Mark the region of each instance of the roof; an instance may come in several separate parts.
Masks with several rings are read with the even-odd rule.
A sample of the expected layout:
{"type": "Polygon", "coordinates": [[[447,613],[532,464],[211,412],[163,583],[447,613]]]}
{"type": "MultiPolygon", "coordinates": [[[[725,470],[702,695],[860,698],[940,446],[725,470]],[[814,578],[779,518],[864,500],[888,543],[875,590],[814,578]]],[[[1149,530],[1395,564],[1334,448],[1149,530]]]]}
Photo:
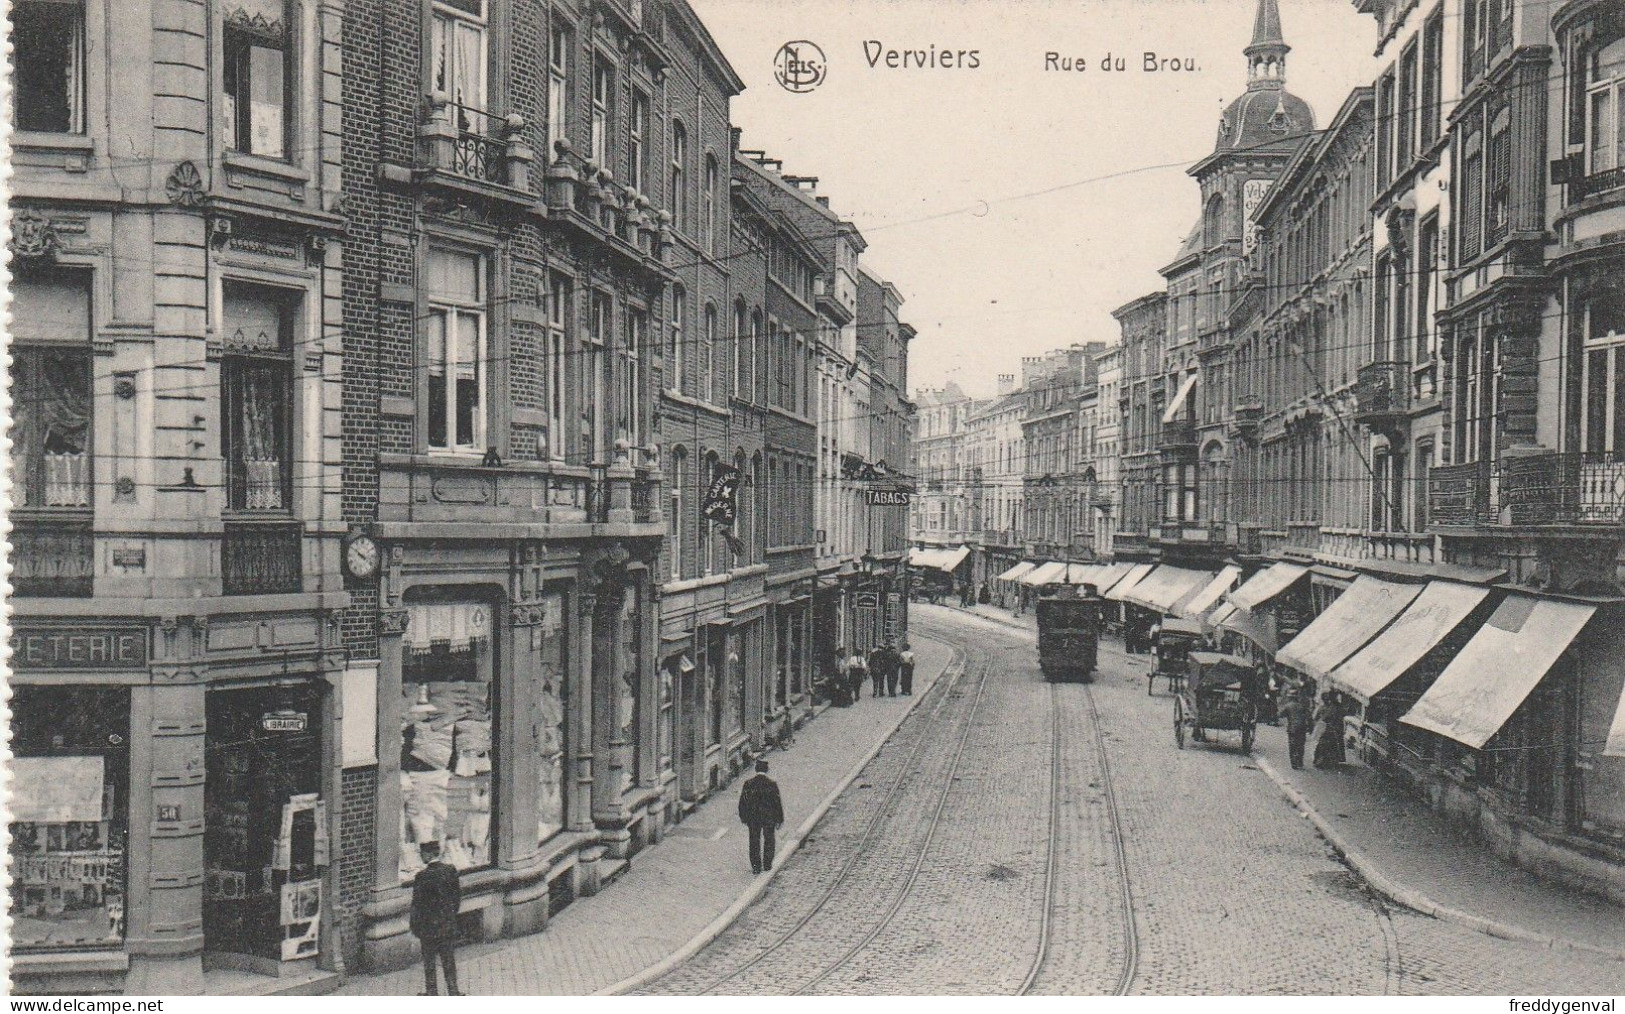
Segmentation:
{"type": "Polygon", "coordinates": [[[1282,31],[1280,14],[1277,0],[1260,0],[1255,17],[1255,23],[1252,41],[1245,52],[1249,52],[1261,49],[1289,49],[1285,43],[1282,31]]]}
{"type": "Polygon", "coordinates": [[[1255,148],[1300,137],[1315,130],[1313,113],[1306,102],[1282,87],[1250,88],[1231,103],[1222,116],[1215,151],[1255,148]]]}

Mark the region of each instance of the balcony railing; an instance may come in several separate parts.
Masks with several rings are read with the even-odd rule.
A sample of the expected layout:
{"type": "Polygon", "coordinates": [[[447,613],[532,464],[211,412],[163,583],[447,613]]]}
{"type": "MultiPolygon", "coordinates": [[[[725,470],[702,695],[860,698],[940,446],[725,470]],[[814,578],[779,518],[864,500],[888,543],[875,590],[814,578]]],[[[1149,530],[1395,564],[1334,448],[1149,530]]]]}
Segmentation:
{"type": "Polygon", "coordinates": [[[30,519],[14,515],[14,529],[10,537],[13,545],[13,572],[11,578],[15,596],[23,597],[90,597],[93,593],[94,559],[94,538],[89,520],[30,519]]]}
{"type": "Polygon", "coordinates": [[[299,592],[302,588],[302,558],[303,528],[300,522],[275,521],[271,522],[226,522],[220,547],[223,594],[230,595],[277,594],[299,592]]]}
{"type": "Polygon", "coordinates": [[[459,105],[453,104],[446,107],[458,132],[453,147],[452,172],[490,182],[505,182],[505,170],[506,141],[491,133],[500,128],[500,121],[486,112],[459,105]]]}
{"type": "Polygon", "coordinates": [[[1577,202],[1598,194],[1625,188],[1625,166],[1576,177],[1570,185],[1571,201],[1577,202]]]}
{"type": "Polygon", "coordinates": [[[1171,423],[1163,423],[1159,446],[1162,451],[1180,451],[1193,450],[1197,444],[1197,433],[1194,421],[1181,419],[1171,423]]]}
{"type": "Polygon", "coordinates": [[[591,467],[591,472],[587,485],[586,505],[587,521],[591,523],[607,523],[609,518],[611,499],[606,467],[600,465],[591,467]]]}
{"type": "Polygon", "coordinates": [[[1381,426],[1403,416],[1408,411],[1409,393],[1409,363],[1394,361],[1381,361],[1367,364],[1359,369],[1356,386],[1355,421],[1372,426],[1381,426]]]}
{"type": "Polygon", "coordinates": [[[1463,464],[1435,466],[1429,470],[1428,481],[1429,501],[1429,516],[1434,527],[1470,527],[1486,523],[1491,515],[1489,500],[1490,469],[1487,460],[1463,464]]]}
{"type": "Polygon", "coordinates": [[[634,522],[647,523],[652,520],[654,511],[655,493],[658,484],[641,471],[632,481],[630,491],[630,503],[634,522]]]}

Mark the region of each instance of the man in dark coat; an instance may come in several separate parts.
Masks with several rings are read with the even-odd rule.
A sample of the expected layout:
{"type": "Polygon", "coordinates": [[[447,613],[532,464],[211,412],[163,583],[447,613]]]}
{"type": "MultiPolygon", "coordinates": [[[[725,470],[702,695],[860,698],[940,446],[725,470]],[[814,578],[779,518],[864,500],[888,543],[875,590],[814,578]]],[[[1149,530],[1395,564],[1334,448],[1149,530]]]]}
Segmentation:
{"type": "Polygon", "coordinates": [[[888,644],[883,644],[871,651],[868,662],[868,666],[872,684],[872,697],[879,698],[885,694],[887,677],[887,673],[891,671],[890,657],[893,653],[888,644]]]}
{"type": "Polygon", "coordinates": [[[449,996],[460,996],[455,959],[457,920],[461,900],[460,879],[454,866],[440,860],[439,842],[428,841],[420,845],[420,854],[427,864],[417,875],[413,883],[409,926],[412,933],[420,939],[425,979],[424,995],[438,995],[436,968],[437,955],[444,972],[449,996]]]}
{"type": "Polygon", "coordinates": [[[775,836],[784,819],[781,797],[777,784],[768,776],[769,763],[759,759],[754,766],[757,773],[742,786],[738,807],[739,817],[749,830],[749,854],[753,872],[758,874],[772,868],[775,852],[775,836]]]}
{"type": "Polygon", "coordinates": [[[1301,688],[1294,683],[1287,686],[1284,690],[1280,713],[1286,724],[1290,763],[1292,768],[1299,769],[1303,767],[1306,743],[1311,723],[1309,705],[1302,693],[1301,688]]]}

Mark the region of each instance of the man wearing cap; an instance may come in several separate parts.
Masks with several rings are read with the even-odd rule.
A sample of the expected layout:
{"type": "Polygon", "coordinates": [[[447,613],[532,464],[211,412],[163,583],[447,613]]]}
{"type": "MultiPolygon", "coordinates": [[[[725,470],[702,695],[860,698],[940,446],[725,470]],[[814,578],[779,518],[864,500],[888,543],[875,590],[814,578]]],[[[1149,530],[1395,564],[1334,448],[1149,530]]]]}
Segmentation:
{"type": "Polygon", "coordinates": [[[749,854],[753,872],[759,874],[772,868],[775,850],[775,836],[784,819],[781,798],[778,786],[768,775],[769,765],[766,760],[758,760],[755,765],[756,774],[742,786],[738,807],[739,817],[749,830],[749,854]]]}

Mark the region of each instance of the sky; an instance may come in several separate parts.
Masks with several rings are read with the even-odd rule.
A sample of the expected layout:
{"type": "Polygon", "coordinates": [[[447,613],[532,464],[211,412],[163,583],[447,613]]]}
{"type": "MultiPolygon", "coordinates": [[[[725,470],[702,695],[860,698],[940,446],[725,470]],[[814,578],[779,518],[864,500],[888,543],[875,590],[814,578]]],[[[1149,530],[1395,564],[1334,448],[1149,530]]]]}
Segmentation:
{"type": "MultiPolygon", "coordinates": [[[[911,388],[934,387],[952,379],[974,397],[993,394],[998,373],[1019,373],[1020,358],[1077,342],[1119,340],[1111,309],[1161,286],[1157,269],[1170,261],[1199,215],[1199,191],[1185,169],[1212,151],[1223,107],[1243,91],[1256,0],[690,0],[747,87],[731,106],[745,149],[764,149],[791,174],[817,177],[834,210],[858,225],[869,244],[863,261],[904,294],[903,317],[919,331],[910,354],[911,388]],[[774,59],[781,46],[797,39],[814,41],[827,57],[824,80],[810,91],[791,93],[775,81],[774,59]],[[1144,69],[1147,51],[1195,69],[1144,69]],[[917,67],[904,51],[924,51],[929,67],[917,67]],[[1085,70],[1050,69],[1080,58],[1085,70]],[[1102,70],[1107,54],[1125,69],[1102,70]]],[[[1347,0],[1279,0],[1288,55],[1287,87],[1309,103],[1321,127],[1334,115],[1350,89],[1373,79],[1376,23],[1347,0]]]]}

